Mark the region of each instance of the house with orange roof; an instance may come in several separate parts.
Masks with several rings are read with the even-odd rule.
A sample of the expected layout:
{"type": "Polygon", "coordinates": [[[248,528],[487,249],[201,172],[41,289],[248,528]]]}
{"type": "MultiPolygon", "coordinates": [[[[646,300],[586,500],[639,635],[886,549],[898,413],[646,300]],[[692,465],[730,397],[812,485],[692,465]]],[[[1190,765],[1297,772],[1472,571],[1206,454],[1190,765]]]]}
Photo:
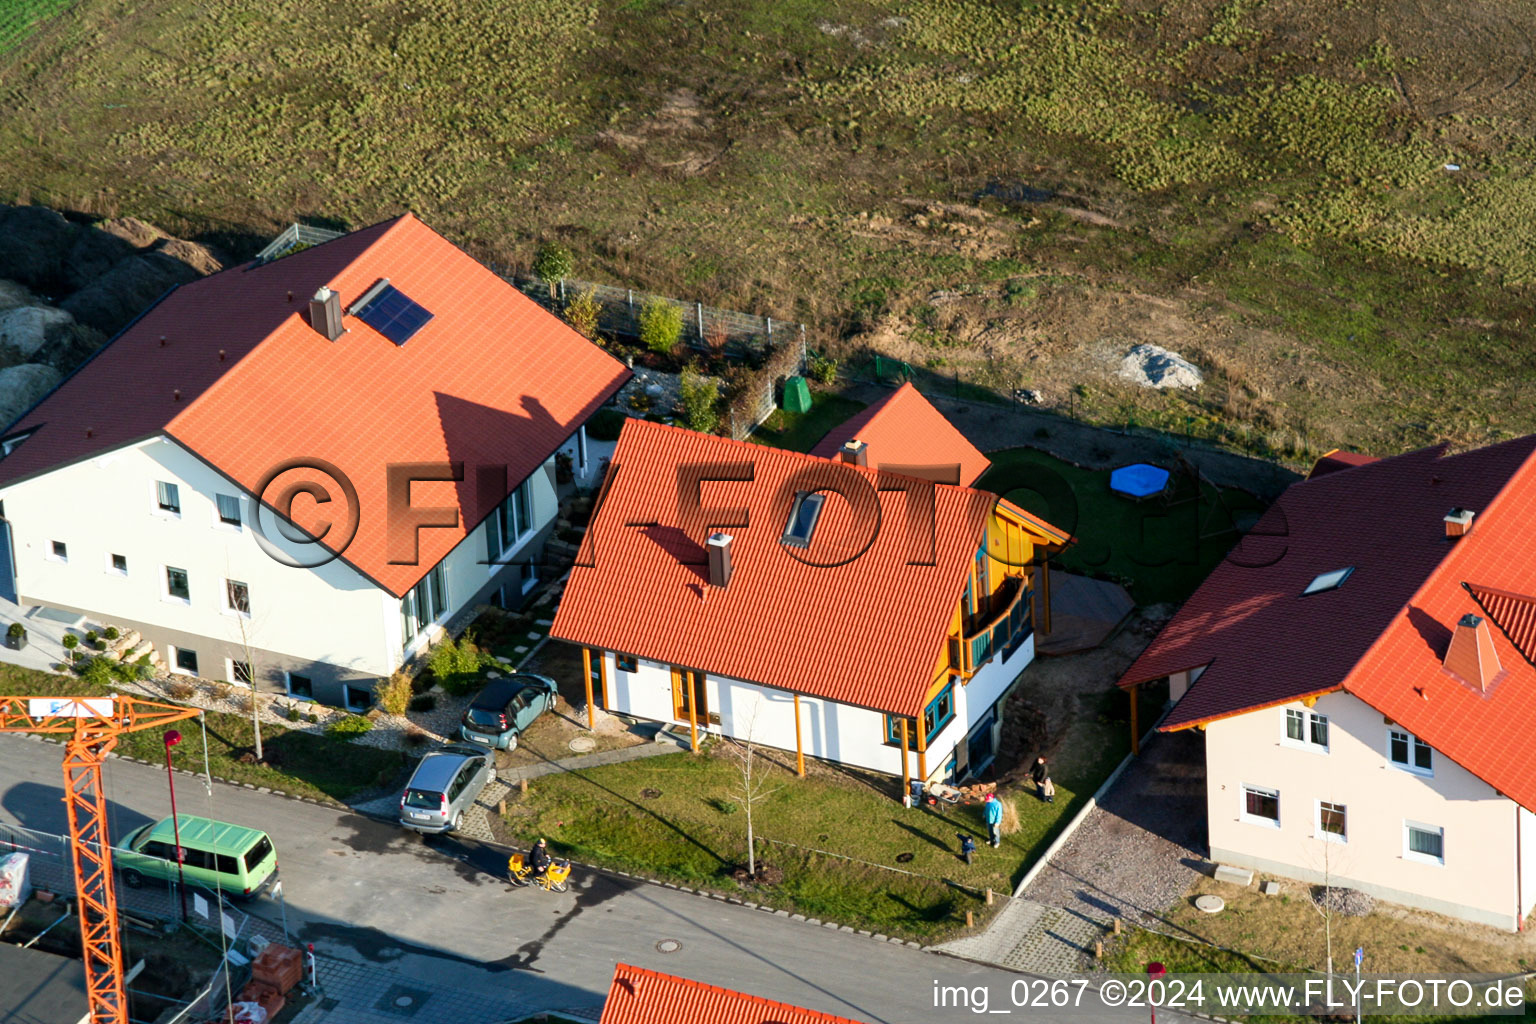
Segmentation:
{"type": "Polygon", "coordinates": [[[600,1020],[600,1024],[796,1024],[860,1024],[852,1019],[810,1010],[655,971],[620,963],[616,967],[600,1020]]]}
{"type": "Polygon", "coordinates": [[[871,415],[832,433],[836,456],[794,453],[631,419],[624,425],[582,549],[564,591],[550,635],[583,646],[594,701],[613,713],[678,725],[693,741],[710,732],[795,752],[801,773],[807,756],[909,778],[946,781],[980,773],[997,751],[1003,700],[1034,655],[1034,629],[1048,596],[1036,584],[1044,560],[1071,541],[1064,532],[991,494],[967,485],[977,476],[977,453],[914,391],[904,391],[871,415]]]}
{"type": "Polygon", "coordinates": [[[390,675],[464,610],[487,600],[513,603],[537,578],[541,547],[557,516],[556,455],[568,452],[576,476],[596,474],[585,444],[584,423],[628,380],[628,370],[410,214],[287,255],[234,267],[171,291],[0,435],[0,513],[9,529],[0,586],[23,605],[136,632],[173,672],[252,685],[357,709],[368,705],[373,681],[390,675]]]}
{"type": "Polygon", "coordinates": [[[1163,731],[1195,729],[1204,735],[1210,856],[1215,862],[1369,893],[1380,898],[1502,928],[1521,929],[1536,900],[1536,763],[1530,744],[1536,721],[1536,435],[1454,455],[1443,445],[1388,458],[1335,457],[1286,491],[1129,668],[1120,683],[1132,688],[1166,677],[1175,703],[1160,727],[1163,731]]]}

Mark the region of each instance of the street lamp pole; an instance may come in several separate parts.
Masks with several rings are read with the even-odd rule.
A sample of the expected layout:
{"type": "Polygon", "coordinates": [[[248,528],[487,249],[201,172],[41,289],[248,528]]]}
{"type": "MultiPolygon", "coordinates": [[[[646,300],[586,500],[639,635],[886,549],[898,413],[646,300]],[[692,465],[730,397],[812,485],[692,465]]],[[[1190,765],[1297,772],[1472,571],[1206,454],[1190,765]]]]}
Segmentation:
{"type": "Polygon", "coordinates": [[[181,915],[184,923],[188,918],[183,866],[185,855],[179,839],[179,819],[177,815],[174,785],[174,775],[172,765],[172,748],[181,742],[181,734],[176,730],[167,730],[163,737],[166,757],[166,766],[168,779],[177,865],[181,915]]]}

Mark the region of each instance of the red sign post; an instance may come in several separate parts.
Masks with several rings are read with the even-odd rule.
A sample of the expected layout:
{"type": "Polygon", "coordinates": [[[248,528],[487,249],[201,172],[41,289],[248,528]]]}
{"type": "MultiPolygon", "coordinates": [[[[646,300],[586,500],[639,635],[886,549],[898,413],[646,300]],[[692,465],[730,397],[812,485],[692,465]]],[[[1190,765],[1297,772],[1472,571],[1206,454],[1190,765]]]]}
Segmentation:
{"type": "Polygon", "coordinates": [[[1155,997],[1153,988],[1154,984],[1160,981],[1167,973],[1165,966],[1160,962],[1149,962],[1146,968],[1149,980],[1148,989],[1148,1001],[1150,1009],[1151,1024],[1156,1024],[1155,997]]]}

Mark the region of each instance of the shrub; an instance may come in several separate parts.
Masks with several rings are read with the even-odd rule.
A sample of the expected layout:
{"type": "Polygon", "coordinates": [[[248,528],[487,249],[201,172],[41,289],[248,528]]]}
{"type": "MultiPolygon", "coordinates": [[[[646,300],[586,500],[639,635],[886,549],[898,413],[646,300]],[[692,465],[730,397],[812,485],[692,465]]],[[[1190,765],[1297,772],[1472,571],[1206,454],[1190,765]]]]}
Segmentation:
{"type": "Polygon", "coordinates": [[[98,638],[97,632],[93,630],[88,630],[85,634],[85,640],[90,644],[94,645],[98,638]]]}
{"type": "Polygon", "coordinates": [[[377,685],[374,691],[377,704],[387,715],[403,715],[412,697],[412,681],[409,675],[402,671],[398,671],[377,685]]]}
{"type": "Polygon", "coordinates": [[[94,641],[92,645],[95,650],[103,652],[107,650],[108,644],[106,640],[102,638],[99,638],[94,641]]]}
{"type": "Polygon", "coordinates": [[[102,636],[109,641],[116,641],[121,635],[117,627],[113,626],[109,626],[103,631],[102,636]]]}
{"type": "Polygon", "coordinates": [[[349,714],[328,724],[325,729],[326,735],[334,739],[343,740],[351,740],[368,732],[372,727],[372,722],[364,716],[349,714]]]}
{"type": "Polygon", "coordinates": [[[1000,832],[1005,835],[1013,835],[1018,833],[1022,828],[1015,801],[1007,799],[1001,800],[1003,816],[999,826],[1000,832]]]}
{"type": "Polygon", "coordinates": [[[680,389],[685,424],[689,429],[704,433],[713,433],[719,421],[717,406],[719,399],[719,381],[704,377],[691,365],[683,370],[680,381],[680,389]]]}
{"type": "Polygon", "coordinates": [[[65,649],[72,652],[79,644],[79,638],[73,634],[66,634],[62,640],[62,644],[65,649]]]}
{"type": "Polygon", "coordinates": [[[429,712],[435,709],[437,702],[436,696],[431,693],[418,695],[412,698],[409,703],[409,709],[414,711],[423,712],[429,712]]]}
{"type": "Polygon", "coordinates": [[[533,267],[534,273],[549,286],[552,297],[558,283],[570,275],[575,261],[570,250],[559,243],[546,243],[539,248],[534,258],[533,267]]]}
{"type": "Polygon", "coordinates": [[[630,396],[628,401],[631,408],[638,412],[645,412],[651,409],[652,404],[652,400],[649,394],[642,390],[635,390],[630,396]]]}
{"type": "Polygon", "coordinates": [[[820,384],[829,385],[835,382],[840,362],[834,358],[814,355],[809,358],[807,370],[809,376],[820,384]]]}
{"type": "Polygon", "coordinates": [[[188,700],[196,694],[196,687],[185,680],[174,680],[166,684],[165,688],[168,695],[174,699],[181,700],[188,700]]]}
{"type": "Polygon", "coordinates": [[[145,654],[132,663],[125,662],[119,663],[120,675],[127,679],[135,681],[146,681],[154,677],[155,671],[150,659],[150,655],[145,654]]]}
{"type": "Polygon", "coordinates": [[[305,720],[311,724],[318,723],[319,719],[318,714],[311,712],[304,716],[305,720]]]}
{"type": "Polygon", "coordinates": [[[596,340],[602,305],[596,297],[596,286],[590,287],[574,296],[568,301],[564,311],[565,318],[573,329],[590,340],[596,340]]]}
{"type": "Polygon", "coordinates": [[[667,354],[675,348],[681,336],[683,324],[683,314],[680,307],[666,299],[652,298],[644,304],[639,317],[640,339],[643,345],[654,353],[667,354]]]}
{"type": "Polygon", "coordinates": [[[110,660],[102,657],[93,657],[84,663],[80,671],[81,678],[86,681],[95,685],[106,687],[114,681],[110,660]]]}
{"type": "Polygon", "coordinates": [[[458,642],[446,638],[433,648],[428,658],[429,667],[444,689],[451,694],[460,695],[470,692],[478,683],[477,674],[486,657],[475,644],[475,634],[473,630],[467,630],[458,642]]]}
{"type": "Polygon", "coordinates": [[[228,698],[232,690],[231,684],[222,682],[215,682],[209,685],[209,693],[215,698],[221,700],[228,698]]]}
{"type": "Polygon", "coordinates": [[[295,707],[289,707],[286,712],[286,717],[289,722],[297,722],[302,718],[300,711],[295,707]]]}
{"type": "Polygon", "coordinates": [[[555,454],[556,471],[556,482],[560,484],[568,484],[574,480],[573,461],[572,456],[562,451],[555,454]]]}
{"type": "Polygon", "coordinates": [[[21,623],[11,623],[7,630],[7,636],[14,639],[25,635],[25,629],[21,623]]]}
{"type": "Polygon", "coordinates": [[[234,703],[236,710],[243,714],[251,714],[254,708],[254,696],[249,693],[242,693],[235,698],[234,703]]]}
{"type": "Polygon", "coordinates": [[[625,420],[629,418],[617,409],[605,408],[598,411],[587,424],[587,437],[592,440],[607,442],[617,442],[625,420]]]}

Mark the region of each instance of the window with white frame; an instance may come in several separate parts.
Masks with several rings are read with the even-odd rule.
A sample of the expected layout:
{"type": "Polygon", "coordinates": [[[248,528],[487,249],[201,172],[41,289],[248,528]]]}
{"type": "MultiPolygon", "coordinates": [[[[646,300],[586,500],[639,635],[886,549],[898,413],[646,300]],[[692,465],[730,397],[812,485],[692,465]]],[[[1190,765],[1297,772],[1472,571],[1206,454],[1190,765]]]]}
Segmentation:
{"type": "Polygon", "coordinates": [[[186,570],[172,567],[165,567],[165,590],[163,596],[169,600],[190,604],[190,591],[188,574],[186,570]]]}
{"type": "Polygon", "coordinates": [[[1327,717],[1310,711],[1297,709],[1286,709],[1285,716],[1286,731],[1285,736],[1286,742],[1291,745],[1300,745],[1326,752],[1329,747],[1329,721],[1327,717]]]}
{"type": "Polygon", "coordinates": [[[179,498],[179,488],[177,484],[161,481],[157,481],[156,485],[158,510],[165,514],[179,516],[181,512],[181,506],[179,498]]]}
{"type": "Polygon", "coordinates": [[[233,580],[226,580],[225,603],[226,610],[235,613],[249,617],[251,612],[249,588],[246,583],[233,580]]]}
{"type": "Polygon", "coordinates": [[[1242,792],[1243,803],[1241,817],[1246,822],[1278,828],[1280,823],[1279,810],[1280,795],[1278,790],[1244,784],[1242,792]]]}
{"type": "Polygon", "coordinates": [[[198,657],[195,651],[180,647],[172,647],[173,656],[172,661],[173,671],[194,676],[198,674],[198,657]]]}
{"type": "Polygon", "coordinates": [[[1389,729],[1388,746],[1389,761],[1395,766],[1415,773],[1433,775],[1433,755],[1430,746],[1408,731],[1396,728],[1389,729]]]}
{"type": "Polygon", "coordinates": [[[253,677],[253,671],[250,662],[228,659],[229,681],[237,685],[251,686],[253,677]]]}
{"type": "Polygon", "coordinates": [[[52,561],[64,562],[68,562],[68,554],[66,542],[56,541],[51,541],[51,553],[49,557],[52,561]]]}
{"type": "Polygon", "coordinates": [[[240,528],[242,522],[240,500],[237,496],[222,494],[216,494],[216,506],[218,521],[223,525],[240,528]]]}
{"type": "Polygon", "coordinates": [[[124,576],[128,575],[128,565],[126,557],[124,555],[112,553],[108,555],[108,572],[124,576]]]}
{"type": "Polygon", "coordinates": [[[494,566],[499,564],[502,554],[512,547],[532,530],[531,488],[529,480],[524,480],[503,500],[486,520],[488,561],[494,566]]]}
{"type": "Polygon", "coordinates": [[[1340,803],[1318,800],[1315,822],[1315,834],[1316,838],[1334,842],[1345,842],[1347,838],[1347,808],[1340,803]]]}
{"type": "Polygon", "coordinates": [[[1406,859],[1440,865],[1444,865],[1444,828],[1406,821],[1404,825],[1404,855],[1406,859]]]}

